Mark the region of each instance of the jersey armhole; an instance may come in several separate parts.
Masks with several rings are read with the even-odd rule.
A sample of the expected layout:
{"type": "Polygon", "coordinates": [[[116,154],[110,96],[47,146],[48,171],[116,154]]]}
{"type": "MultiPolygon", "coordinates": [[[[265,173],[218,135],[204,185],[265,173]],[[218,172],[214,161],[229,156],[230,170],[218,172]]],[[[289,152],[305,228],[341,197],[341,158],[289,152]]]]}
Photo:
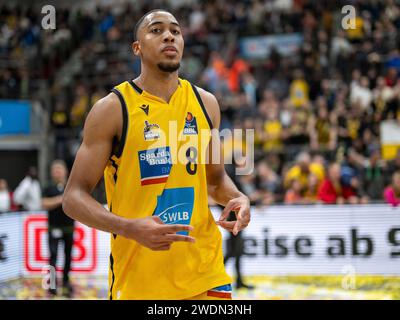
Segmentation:
{"type": "Polygon", "coordinates": [[[128,116],[127,107],[124,99],[122,95],[118,89],[114,88],[111,91],[115,94],[116,94],[119,99],[122,111],[123,119],[123,125],[122,129],[121,138],[118,145],[115,153],[111,154],[110,158],[114,155],[118,158],[120,158],[122,154],[124,148],[127,132],[128,120],[128,116]]]}
{"type": "Polygon", "coordinates": [[[211,120],[208,114],[203,102],[199,93],[196,87],[196,86],[191,83],[192,88],[200,105],[204,115],[207,121],[210,128],[211,129],[213,129],[213,125],[211,120]]]}

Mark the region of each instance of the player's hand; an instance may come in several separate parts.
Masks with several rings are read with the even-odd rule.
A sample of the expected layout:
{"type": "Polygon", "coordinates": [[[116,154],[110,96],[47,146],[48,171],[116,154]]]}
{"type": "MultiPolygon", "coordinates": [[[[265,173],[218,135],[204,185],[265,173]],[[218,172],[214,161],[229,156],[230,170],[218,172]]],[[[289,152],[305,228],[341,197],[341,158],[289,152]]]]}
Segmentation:
{"type": "Polygon", "coordinates": [[[176,232],[183,231],[192,231],[193,227],[189,225],[173,224],[164,224],[158,216],[151,216],[151,217],[132,219],[126,228],[124,234],[125,237],[132,239],[144,246],[152,250],[161,251],[169,250],[173,242],[181,241],[194,243],[196,239],[190,236],[176,234],[176,232]]]}
{"type": "Polygon", "coordinates": [[[246,228],[250,221],[250,199],[244,195],[239,197],[232,199],[228,202],[221,215],[217,224],[223,228],[231,232],[236,236],[238,232],[246,228]],[[237,221],[226,221],[231,211],[235,211],[237,221]]]}

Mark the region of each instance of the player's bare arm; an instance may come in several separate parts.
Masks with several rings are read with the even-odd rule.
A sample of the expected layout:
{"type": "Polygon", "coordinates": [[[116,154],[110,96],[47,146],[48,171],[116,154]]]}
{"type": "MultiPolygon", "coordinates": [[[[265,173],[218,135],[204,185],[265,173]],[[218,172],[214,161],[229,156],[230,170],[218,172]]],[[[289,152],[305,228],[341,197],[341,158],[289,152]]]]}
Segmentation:
{"type": "Polygon", "coordinates": [[[132,239],[153,250],[168,250],[173,241],[181,241],[194,242],[194,237],[174,234],[184,230],[189,231],[193,229],[190,225],[164,225],[159,217],[150,217],[134,219],[128,219],[117,216],[107,210],[90,195],[92,191],[102,176],[113,148],[113,139],[120,139],[122,132],[122,113],[120,103],[115,93],[110,93],[94,105],[87,117],[84,128],[84,135],[82,144],[79,149],[67,184],[62,203],[65,213],[72,218],[94,228],[132,239]]]}
{"type": "MultiPolygon", "coordinates": [[[[208,147],[209,157],[209,162],[206,167],[208,190],[209,195],[219,204],[225,206],[223,211],[217,224],[236,235],[240,231],[247,227],[250,221],[250,201],[248,197],[239,191],[231,179],[226,173],[223,160],[221,156],[222,152],[219,135],[214,133],[211,138],[210,145],[215,145],[215,148],[208,147]],[[213,149],[220,151],[218,163],[213,163],[213,149]],[[231,211],[235,211],[237,219],[236,221],[226,221],[231,211]]],[[[204,90],[199,89],[204,105],[209,115],[214,128],[219,130],[220,120],[220,110],[218,102],[214,95],[204,90]]]]}

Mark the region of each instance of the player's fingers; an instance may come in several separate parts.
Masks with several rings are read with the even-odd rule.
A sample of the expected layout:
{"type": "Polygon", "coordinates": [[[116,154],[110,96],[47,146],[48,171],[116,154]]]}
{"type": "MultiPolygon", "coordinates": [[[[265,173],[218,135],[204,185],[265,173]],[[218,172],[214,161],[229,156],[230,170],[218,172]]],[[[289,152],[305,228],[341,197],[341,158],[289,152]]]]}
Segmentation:
{"type": "Polygon", "coordinates": [[[235,225],[236,221],[217,221],[216,224],[226,229],[233,229],[234,225],[235,225]]]}
{"type": "Polygon", "coordinates": [[[245,228],[249,224],[250,220],[250,210],[246,206],[240,208],[237,215],[237,220],[235,225],[233,229],[233,233],[235,236],[239,233],[238,232],[245,228]]]}
{"type": "Polygon", "coordinates": [[[160,224],[164,224],[159,216],[152,216],[152,219],[156,222],[160,224]]]}
{"type": "Polygon", "coordinates": [[[165,239],[164,235],[157,235],[153,240],[153,242],[157,245],[161,245],[172,244],[172,241],[167,239],[165,239]]]}
{"type": "Polygon", "coordinates": [[[164,245],[157,246],[153,248],[153,250],[158,251],[166,251],[170,249],[171,248],[171,244],[162,244],[164,245]]]}
{"type": "Polygon", "coordinates": [[[167,234],[163,237],[168,241],[172,241],[174,242],[179,241],[186,242],[190,242],[194,243],[195,242],[195,238],[190,236],[174,234],[167,234]]]}
{"type": "Polygon", "coordinates": [[[230,221],[230,223],[226,225],[224,224],[220,225],[221,227],[229,232],[233,232],[234,223],[235,223],[234,221],[232,225],[230,221]]]}
{"type": "Polygon", "coordinates": [[[171,233],[175,233],[181,231],[191,231],[194,229],[193,226],[189,225],[175,224],[170,224],[168,225],[163,225],[161,228],[161,232],[164,234],[171,233]]]}
{"type": "Polygon", "coordinates": [[[249,224],[250,220],[250,210],[248,208],[242,207],[241,207],[238,212],[237,215],[237,220],[240,220],[242,225],[245,226],[247,226],[249,224]]]}
{"type": "Polygon", "coordinates": [[[236,202],[231,200],[232,201],[229,201],[223,210],[219,219],[219,221],[225,220],[229,215],[230,212],[237,206],[236,202]]]}
{"type": "Polygon", "coordinates": [[[235,236],[238,234],[238,233],[242,228],[241,220],[237,220],[233,228],[233,231],[232,231],[235,236]]]}
{"type": "Polygon", "coordinates": [[[237,224],[235,224],[234,228],[232,230],[233,235],[236,236],[238,233],[239,232],[237,224]]]}
{"type": "Polygon", "coordinates": [[[233,230],[233,234],[236,236],[238,233],[240,231],[247,227],[248,223],[249,224],[250,219],[247,215],[245,218],[238,218],[234,226],[233,230]]]}

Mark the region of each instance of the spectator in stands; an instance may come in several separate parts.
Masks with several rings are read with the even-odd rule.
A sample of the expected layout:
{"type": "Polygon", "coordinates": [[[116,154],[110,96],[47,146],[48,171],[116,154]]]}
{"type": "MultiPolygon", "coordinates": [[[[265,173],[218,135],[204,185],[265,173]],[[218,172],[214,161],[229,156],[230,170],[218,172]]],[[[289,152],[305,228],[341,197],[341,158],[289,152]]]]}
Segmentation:
{"type": "Polygon", "coordinates": [[[332,150],[336,149],[337,143],[337,120],[336,116],[333,112],[330,114],[327,107],[326,100],[322,97],[320,97],[316,100],[320,101],[317,107],[318,108],[316,117],[310,117],[310,123],[311,121],[310,130],[311,146],[313,150],[317,150],[321,151],[332,150]]]}
{"type": "Polygon", "coordinates": [[[349,112],[347,114],[347,125],[348,137],[351,139],[352,143],[352,147],[359,153],[365,156],[367,155],[365,145],[364,145],[361,137],[359,137],[359,130],[361,126],[361,116],[360,112],[356,109],[354,108],[350,108],[349,112]]]}
{"type": "Polygon", "coordinates": [[[291,145],[294,154],[298,153],[304,146],[309,144],[310,140],[310,120],[308,116],[308,111],[303,108],[295,108],[291,107],[289,111],[289,121],[282,134],[285,145],[291,145]]]}
{"type": "Polygon", "coordinates": [[[228,70],[228,86],[231,92],[239,92],[240,86],[241,75],[246,73],[249,69],[248,63],[243,59],[239,57],[236,57],[232,63],[232,64],[228,70]]]}
{"type": "Polygon", "coordinates": [[[68,146],[70,132],[68,114],[64,103],[58,100],[51,115],[51,123],[54,129],[55,141],[55,153],[56,158],[65,159],[69,156],[68,146]]]}
{"type": "Polygon", "coordinates": [[[362,176],[362,182],[364,186],[366,193],[371,200],[377,200],[382,199],[382,192],[387,182],[387,175],[386,164],[381,158],[381,152],[379,148],[371,150],[369,159],[366,161],[362,176]]]}
{"type": "Polygon", "coordinates": [[[0,179],[0,213],[10,211],[11,203],[11,199],[10,194],[8,188],[7,181],[4,179],[0,179]]]}
{"type": "Polygon", "coordinates": [[[385,79],[386,83],[386,85],[390,87],[394,87],[395,86],[397,82],[398,72],[396,68],[392,67],[388,68],[385,79]]]}
{"type": "Polygon", "coordinates": [[[370,106],[372,101],[373,95],[370,89],[369,88],[369,79],[365,76],[361,77],[360,82],[355,82],[353,86],[352,87],[350,95],[350,100],[352,104],[359,104],[359,105],[363,111],[367,111],[370,106]]]}
{"type": "Polygon", "coordinates": [[[319,181],[316,175],[312,174],[311,173],[308,177],[308,182],[306,190],[304,192],[304,203],[307,204],[314,204],[318,202],[318,195],[319,181]]]}
{"type": "Polygon", "coordinates": [[[341,166],[337,163],[331,163],[328,169],[328,175],[321,185],[319,189],[318,196],[319,200],[326,204],[346,204],[344,203],[354,204],[358,203],[358,199],[354,191],[351,187],[343,185],[341,181],[341,166]]]}
{"type": "Polygon", "coordinates": [[[376,111],[382,112],[386,109],[388,104],[395,96],[395,90],[386,84],[385,78],[383,76],[379,76],[376,81],[376,86],[374,90],[373,89],[374,102],[376,109],[376,111]]]}
{"type": "Polygon", "coordinates": [[[285,204],[291,204],[289,205],[298,204],[303,204],[305,199],[304,198],[302,194],[303,192],[302,187],[299,180],[295,179],[294,179],[292,180],[291,180],[289,189],[286,191],[284,201],[285,204]]]}
{"type": "Polygon", "coordinates": [[[255,173],[253,171],[253,173],[245,175],[240,176],[238,180],[239,180],[239,182],[240,190],[248,196],[252,205],[259,205],[262,200],[262,191],[257,188],[256,177],[255,173]]]}
{"type": "Polygon", "coordinates": [[[337,102],[335,109],[337,122],[337,141],[338,145],[342,145],[348,148],[352,145],[352,140],[349,133],[349,129],[348,116],[345,103],[343,102],[337,102]]]}
{"type": "MultiPolygon", "coordinates": [[[[314,156],[312,158],[312,163],[319,165],[320,168],[325,168],[326,162],[326,161],[325,157],[321,154],[314,154],[314,156]]],[[[316,178],[318,179],[317,175],[316,178]]]]}
{"type": "Polygon", "coordinates": [[[86,87],[83,85],[78,85],[76,89],[75,96],[75,100],[71,108],[70,116],[71,126],[74,127],[81,128],[83,124],[89,105],[90,102],[86,87]]]}
{"type": "Polygon", "coordinates": [[[400,205],[400,171],[398,171],[393,174],[392,179],[392,184],[387,187],[384,191],[384,197],[385,201],[395,207],[400,205]]]}
{"type": "Polygon", "coordinates": [[[38,178],[37,171],[36,167],[30,167],[26,176],[20,183],[14,191],[13,196],[14,201],[17,205],[21,206],[23,210],[33,211],[34,210],[41,210],[41,189],[40,184],[38,178]]]}
{"type": "Polygon", "coordinates": [[[308,176],[307,184],[305,188],[301,186],[299,180],[293,179],[289,188],[286,192],[284,202],[286,204],[314,204],[318,202],[318,189],[319,183],[318,178],[313,173],[308,176]]]}
{"type": "Polygon", "coordinates": [[[392,160],[388,162],[388,174],[391,178],[395,172],[400,171],[400,150],[399,148],[396,154],[396,157],[392,160]]]}
{"type": "Polygon", "coordinates": [[[358,43],[364,38],[365,28],[364,20],[363,20],[362,16],[358,15],[357,15],[354,22],[355,22],[355,28],[347,28],[346,30],[348,39],[353,43],[358,43]]]}
{"type": "Polygon", "coordinates": [[[324,170],[323,166],[319,163],[315,162],[311,162],[311,157],[309,153],[305,152],[301,152],[296,159],[296,165],[289,169],[285,177],[284,183],[286,188],[288,188],[291,181],[298,180],[302,189],[305,190],[307,187],[308,182],[308,178],[311,174],[315,175],[320,183],[321,183],[324,177],[324,170]]]}
{"type": "MultiPolygon", "coordinates": [[[[63,279],[63,296],[71,297],[73,292],[73,288],[70,282],[69,275],[71,265],[74,228],[74,221],[65,214],[62,208],[62,199],[67,180],[67,176],[68,174],[66,164],[61,160],[56,160],[52,162],[51,169],[51,181],[48,186],[44,189],[43,196],[44,196],[41,200],[43,208],[48,211],[48,235],[50,258],[49,264],[56,269],[59,242],[62,241],[64,245],[64,254],[65,258],[64,262],[63,279]]],[[[53,296],[57,295],[57,288],[49,288],[49,294],[53,296]]]]}
{"type": "Polygon", "coordinates": [[[344,186],[351,188],[356,195],[360,198],[360,203],[368,203],[369,199],[363,187],[362,180],[362,167],[363,163],[357,155],[354,150],[350,149],[345,152],[345,157],[341,164],[341,181],[344,186]]]}
{"type": "Polygon", "coordinates": [[[18,71],[15,69],[9,68],[2,70],[2,71],[0,75],[1,84],[2,82],[0,93],[2,97],[7,97],[13,99],[17,99],[19,96],[20,83],[19,85],[20,80],[18,75],[18,71]]]}
{"type": "Polygon", "coordinates": [[[280,184],[280,180],[277,174],[271,168],[266,161],[263,160],[258,163],[257,168],[257,174],[259,182],[258,183],[259,187],[262,197],[261,203],[265,205],[269,205],[275,202],[276,194],[279,189],[280,184]]]}
{"type": "Polygon", "coordinates": [[[299,69],[298,69],[293,72],[293,76],[294,78],[291,84],[290,85],[290,102],[292,106],[297,107],[307,107],[309,102],[309,87],[304,77],[304,73],[299,69]]]}
{"type": "Polygon", "coordinates": [[[271,106],[267,111],[267,118],[264,124],[264,133],[263,137],[264,143],[263,147],[266,152],[274,152],[281,151],[283,146],[282,143],[282,125],[278,117],[278,106],[274,107],[271,106]]]}

